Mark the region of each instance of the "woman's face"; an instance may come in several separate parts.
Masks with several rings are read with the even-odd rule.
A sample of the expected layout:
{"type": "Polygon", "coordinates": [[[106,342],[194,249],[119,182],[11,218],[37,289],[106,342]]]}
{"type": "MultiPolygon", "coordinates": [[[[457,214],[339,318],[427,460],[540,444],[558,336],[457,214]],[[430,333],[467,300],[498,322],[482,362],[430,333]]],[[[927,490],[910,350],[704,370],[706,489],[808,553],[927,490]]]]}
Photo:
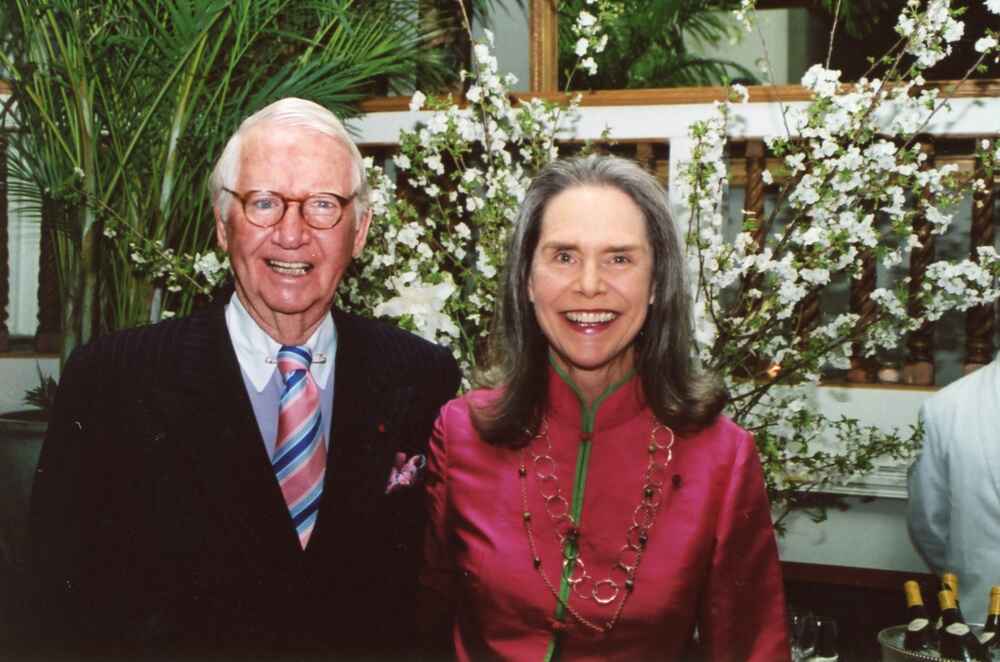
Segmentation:
{"type": "Polygon", "coordinates": [[[567,189],[550,200],[543,214],[539,241],[532,259],[528,289],[538,322],[558,362],[578,384],[601,384],[605,387],[621,379],[634,365],[632,342],[644,323],[651,298],[653,256],[642,212],[627,194],[614,187],[586,185],[567,189]]]}

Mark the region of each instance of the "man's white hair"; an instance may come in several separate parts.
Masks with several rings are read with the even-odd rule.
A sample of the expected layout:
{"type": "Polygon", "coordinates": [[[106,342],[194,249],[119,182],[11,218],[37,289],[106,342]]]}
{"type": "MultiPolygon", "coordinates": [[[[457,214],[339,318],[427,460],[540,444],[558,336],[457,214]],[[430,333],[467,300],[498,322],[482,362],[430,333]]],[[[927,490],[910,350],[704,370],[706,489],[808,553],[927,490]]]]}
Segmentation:
{"type": "Polygon", "coordinates": [[[217,207],[223,219],[227,218],[231,195],[223,195],[223,188],[234,189],[239,175],[242,140],[254,127],[265,124],[277,127],[296,127],[309,129],[332,137],[341,142],[350,153],[354,166],[352,187],[356,195],[354,203],[356,220],[360,219],[368,208],[369,195],[363,159],[357,147],[338,118],[330,111],[317,103],[300,98],[288,97],[274,102],[245,119],[227,143],[213,170],[209,181],[210,193],[213,205],[217,207]]]}

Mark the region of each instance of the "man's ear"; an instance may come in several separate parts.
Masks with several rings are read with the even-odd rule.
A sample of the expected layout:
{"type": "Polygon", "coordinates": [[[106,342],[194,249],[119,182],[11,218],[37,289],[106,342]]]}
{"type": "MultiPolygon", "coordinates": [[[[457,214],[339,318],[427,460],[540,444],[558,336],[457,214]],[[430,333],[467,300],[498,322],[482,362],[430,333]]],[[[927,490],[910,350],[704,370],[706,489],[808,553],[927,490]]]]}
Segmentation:
{"type": "Polygon", "coordinates": [[[367,238],[373,214],[370,208],[364,212],[360,219],[355,222],[355,233],[353,241],[352,257],[357,258],[361,253],[366,243],[367,238]]]}
{"type": "Polygon", "coordinates": [[[216,236],[218,245],[223,251],[228,253],[228,222],[224,219],[218,206],[216,204],[213,208],[213,213],[215,218],[216,236]]]}

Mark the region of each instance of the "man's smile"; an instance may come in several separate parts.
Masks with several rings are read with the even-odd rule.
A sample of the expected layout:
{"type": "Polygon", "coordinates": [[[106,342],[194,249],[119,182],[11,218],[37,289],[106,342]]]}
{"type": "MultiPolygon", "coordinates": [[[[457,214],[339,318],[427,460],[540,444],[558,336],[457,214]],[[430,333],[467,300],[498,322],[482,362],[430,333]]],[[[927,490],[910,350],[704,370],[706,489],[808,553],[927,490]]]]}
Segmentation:
{"type": "Polygon", "coordinates": [[[272,270],[283,275],[304,275],[314,268],[311,263],[298,261],[283,261],[271,259],[264,260],[272,270]]]}

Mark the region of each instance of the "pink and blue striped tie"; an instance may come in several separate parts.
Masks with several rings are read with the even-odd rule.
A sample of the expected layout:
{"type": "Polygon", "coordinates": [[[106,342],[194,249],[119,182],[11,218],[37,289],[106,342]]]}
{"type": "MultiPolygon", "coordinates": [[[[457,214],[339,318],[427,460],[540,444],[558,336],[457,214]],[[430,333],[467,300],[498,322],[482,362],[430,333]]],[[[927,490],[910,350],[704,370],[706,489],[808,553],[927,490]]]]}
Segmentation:
{"type": "Polygon", "coordinates": [[[285,382],[285,389],[280,401],[277,439],[272,464],[287,505],[301,545],[305,549],[315,524],[324,480],[326,460],[326,446],[324,441],[318,388],[309,371],[312,355],[306,347],[282,346],[277,354],[277,367],[285,382]]]}

